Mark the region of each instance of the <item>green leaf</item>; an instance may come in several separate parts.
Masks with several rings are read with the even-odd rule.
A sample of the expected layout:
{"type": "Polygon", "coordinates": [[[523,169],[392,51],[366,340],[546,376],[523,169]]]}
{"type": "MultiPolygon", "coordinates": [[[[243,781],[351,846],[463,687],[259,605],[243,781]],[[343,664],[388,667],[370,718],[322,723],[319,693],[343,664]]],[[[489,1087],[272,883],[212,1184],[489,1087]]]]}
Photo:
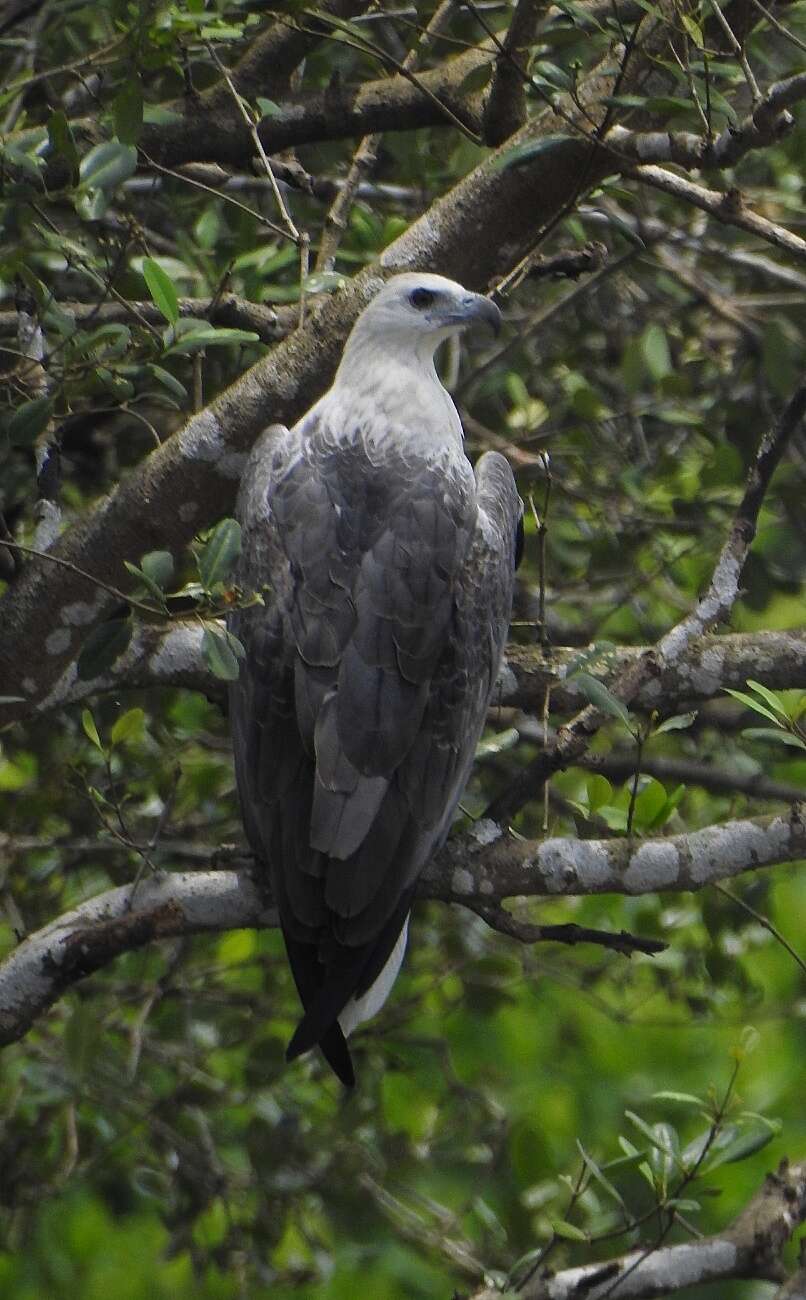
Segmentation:
{"type": "Polygon", "coordinates": [[[82,727],[87,737],[96,748],[103,752],[103,748],[97,728],[92,714],[89,709],[84,709],[81,715],[82,727]]]}
{"type": "Polygon", "coordinates": [[[581,1143],[577,1138],[577,1147],[586,1166],[595,1180],[610,1197],[626,1210],[624,1200],[616,1188],[606,1177],[599,1166],[587,1152],[581,1143]]]}
{"type": "Polygon", "coordinates": [[[164,591],[172,581],[174,574],[174,562],[173,555],[168,551],[163,550],[150,552],[141,557],[141,570],[159,590],[164,591]]]}
{"type": "Polygon", "coordinates": [[[645,108],[650,112],[668,116],[692,111],[693,105],[689,99],[670,96],[651,96],[645,102],[645,108]]]}
{"type": "Polygon", "coordinates": [[[706,1162],[706,1171],[710,1172],[721,1165],[737,1162],[747,1158],[762,1149],[781,1132],[781,1122],[776,1120],[767,1120],[741,1133],[706,1162]]]}
{"type": "Polygon", "coordinates": [[[625,1110],[625,1115],[639,1130],[648,1141],[653,1149],[663,1152],[669,1151],[666,1142],[666,1134],[662,1132],[656,1132],[656,1129],[663,1129],[667,1126],[659,1125],[651,1126],[638,1115],[630,1110],[625,1110]]]}
{"type": "Polygon", "coordinates": [[[204,586],[208,591],[228,578],[240,553],[241,545],[241,529],[237,521],[231,518],[222,519],[216,526],[198,557],[198,566],[200,578],[204,586]]]}
{"type": "Polygon", "coordinates": [[[202,639],[202,655],[211,672],[219,679],[229,681],[237,680],[239,673],[238,657],[231,643],[235,638],[230,634],[208,626],[204,631],[202,639]]]}
{"type": "Polygon", "coordinates": [[[806,744],[798,737],[783,730],[774,730],[770,728],[747,728],[742,731],[742,736],[755,740],[766,740],[784,744],[790,747],[806,750],[806,744]]]}
{"type": "Polygon", "coordinates": [[[156,583],[146,574],[142,568],[128,561],[124,560],[124,566],[129,574],[146,589],[147,593],[151,595],[164,612],[167,608],[165,604],[164,594],[160,586],[156,583]]]}
{"type": "Polygon", "coordinates": [[[141,708],[132,708],[120,716],[113,725],[110,735],[111,745],[115,745],[124,743],[132,739],[141,739],[145,724],[145,711],[141,708]]]}
{"type": "Polygon", "coordinates": [[[766,718],[777,726],[781,726],[777,714],[766,707],[757,699],[750,695],[731,688],[722,688],[725,692],[742,703],[751,710],[766,718]]]}
{"type": "Polygon", "coordinates": [[[459,95],[471,95],[480,93],[491,80],[493,69],[493,64],[491,60],[470,70],[459,84],[458,91],[459,95]]]}
{"type": "Polygon", "coordinates": [[[135,172],[137,164],[137,151],[132,145],[113,140],[96,145],[82,160],[80,166],[80,179],[84,187],[109,193],[135,172]]]}
{"type": "Polygon", "coordinates": [[[653,1130],[656,1140],[656,1144],[650,1152],[650,1166],[665,1190],[676,1170],[680,1165],[680,1143],[678,1135],[674,1127],[666,1122],[661,1122],[653,1125],[653,1130]]]}
{"type": "Polygon", "coordinates": [[[175,325],[179,317],[178,297],[174,283],[155,259],[151,258],[145,258],[142,267],[142,272],[153,301],[170,325],[175,325]]]}
{"type": "Polygon", "coordinates": [[[587,1241],[588,1237],[586,1233],[578,1227],[563,1220],[551,1219],[550,1224],[551,1228],[555,1235],[561,1238],[574,1241],[583,1242],[587,1241]]]}
{"type": "Polygon", "coordinates": [[[135,145],[141,133],[143,124],[143,98],[139,79],[134,73],[124,84],[113,100],[112,109],[116,137],[126,145],[135,145]]]}
{"type": "Polygon", "coordinates": [[[165,369],[153,363],[148,363],[145,368],[147,373],[152,376],[159,383],[170,391],[181,402],[187,402],[188,396],[187,391],[183,384],[165,369]]]}
{"type": "Polygon", "coordinates": [[[517,745],[520,739],[520,732],[515,728],[510,728],[492,735],[480,741],[476,747],[475,756],[477,758],[494,756],[512,749],[517,745]]]}
{"type": "Polygon", "coordinates": [[[777,694],[764,685],[752,679],[747,679],[747,686],[766,701],[774,711],[780,715],[787,722],[792,721],[790,713],[786,705],[777,694]]]}
{"type": "Polygon", "coordinates": [[[307,293],[332,292],[340,287],[348,281],[347,277],[338,272],[330,271],[321,271],[312,273],[304,279],[304,287],[307,293]]]}
{"type": "Polygon", "coordinates": [[[703,33],[699,24],[692,18],[686,15],[680,15],[684,28],[698,49],[702,49],[704,45],[703,33]]]}
{"type": "Polygon", "coordinates": [[[648,832],[659,828],[667,822],[686,794],[686,785],[681,783],[670,793],[656,812],[643,826],[648,832]]]}
{"type": "Polygon", "coordinates": [[[173,344],[166,349],[167,353],[190,353],[214,346],[237,344],[245,344],[259,342],[259,335],[255,332],[238,329],[222,328],[218,329],[212,326],[203,326],[191,330],[184,334],[173,344]]]}
{"type": "Polygon", "coordinates": [[[666,719],[652,730],[654,735],[662,734],[669,731],[687,729],[692,725],[698,715],[696,710],[680,715],[675,715],[666,719]]]}
{"type": "Polygon", "coordinates": [[[25,403],[15,411],[7,426],[8,437],[13,446],[30,446],[47,427],[53,413],[54,403],[49,397],[43,396],[25,403]]]}
{"type": "Polygon", "coordinates": [[[538,60],[532,67],[532,80],[535,85],[541,88],[547,85],[550,89],[568,91],[573,88],[573,79],[566,71],[554,63],[546,60],[538,60]]]}
{"type": "Polygon", "coordinates": [[[60,109],[53,113],[48,121],[48,135],[53,152],[63,158],[68,164],[74,176],[78,174],[79,166],[79,155],[70,125],[65,112],[60,109]]]}
{"type": "Polygon", "coordinates": [[[662,1090],[652,1094],[652,1098],[655,1100],[675,1102],[686,1105],[703,1108],[707,1105],[704,1099],[700,1098],[693,1094],[668,1090],[662,1090]]]}
{"type": "Polygon", "coordinates": [[[276,118],[283,116],[283,110],[281,106],[274,101],[263,97],[258,97],[256,102],[262,118],[276,118]]]}
{"type": "Polygon", "coordinates": [[[595,812],[601,807],[609,803],[613,795],[613,789],[611,783],[602,774],[594,774],[588,778],[586,785],[589,811],[595,812]]]}
{"type": "Polygon", "coordinates": [[[667,337],[664,329],[659,324],[653,323],[647,327],[642,336],[641,343],[642,354],[646,368],[652,379],[658,382],[671,373],[672,365],[667,337]]]}
{"type": "Polygon", "coordinates": [[[631,717],[625,705],[613,695],[603,682],[586,672],[576,672],[570,680],[579,686],[582,692],[594,707],[605,713],[622,721],[627,728],[631,728],[631,717]]]}
{"type": "Polygon", "coordinates": [[[505,150],[494,158],[492,165],[495,170],[500,170],[523,166],[537,158],[543,155],[560,148],[574,138],[564,134],[554,134],[542,138],[538,140],[526,142],[505,150]]]}
{"type": "Polygon", "coordinates": [[[132,623],[129,617],[105,621],[92,630],[84,642],[77,663],[77,675],[82,680],[91,680],[109,669],[127,648],[132,636],[132,623]]]}

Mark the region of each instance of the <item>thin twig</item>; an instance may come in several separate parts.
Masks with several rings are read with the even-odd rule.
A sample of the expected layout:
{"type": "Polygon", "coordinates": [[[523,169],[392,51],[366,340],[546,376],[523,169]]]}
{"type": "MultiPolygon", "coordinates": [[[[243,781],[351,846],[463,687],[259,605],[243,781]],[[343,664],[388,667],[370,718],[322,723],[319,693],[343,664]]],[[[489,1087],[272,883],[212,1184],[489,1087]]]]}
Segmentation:
{"type": "Polygon", "coordinates": [[[299,245],[302,238],[293,220],[280,190],[269,159],[261,142],[255,121],[247,109],[242,97],[238,92],[229,74],[212,45],[207,42],[207,48],[211,58],[221,73],[222,77],[249,132],[271,186],[282,219],[291,238],[299,245]]]}

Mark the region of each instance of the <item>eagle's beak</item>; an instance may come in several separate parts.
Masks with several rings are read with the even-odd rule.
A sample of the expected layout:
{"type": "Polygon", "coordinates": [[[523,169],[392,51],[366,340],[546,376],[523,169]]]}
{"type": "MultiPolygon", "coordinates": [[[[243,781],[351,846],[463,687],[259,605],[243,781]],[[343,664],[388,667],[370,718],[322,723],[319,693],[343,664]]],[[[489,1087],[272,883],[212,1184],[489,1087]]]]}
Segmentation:
{"type": "Polygon", "coordinates": [[[477,321],[483,322],[489,326],[496,337],[500,334],[502,322],[502,316],[498,307],[491,299],[479,294],[468,294],[462,301],[462,316],[467,324],[477,321]]]}

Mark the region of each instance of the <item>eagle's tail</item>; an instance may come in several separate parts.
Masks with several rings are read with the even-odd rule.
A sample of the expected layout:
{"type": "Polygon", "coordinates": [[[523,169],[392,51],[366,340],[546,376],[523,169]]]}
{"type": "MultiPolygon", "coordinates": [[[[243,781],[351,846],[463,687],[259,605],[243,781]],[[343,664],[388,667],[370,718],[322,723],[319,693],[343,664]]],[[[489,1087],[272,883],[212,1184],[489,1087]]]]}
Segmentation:
{"type": "Polygon", "coordinates": [[[354,949],[342,947],[336,959],[323,966],[320,960],[318,947],[285,936],[290,963],[305,1011],[288,1045],[285,1058],[290,1061],[317,1045],[336,1074],[346,1086],[353,1086],[355,1080],[349,1050],[338,1019],[352,997],[362,997],[381,973],[395,946],[408,916],[413,891],[408,891],[373,943],[354,949]]]}

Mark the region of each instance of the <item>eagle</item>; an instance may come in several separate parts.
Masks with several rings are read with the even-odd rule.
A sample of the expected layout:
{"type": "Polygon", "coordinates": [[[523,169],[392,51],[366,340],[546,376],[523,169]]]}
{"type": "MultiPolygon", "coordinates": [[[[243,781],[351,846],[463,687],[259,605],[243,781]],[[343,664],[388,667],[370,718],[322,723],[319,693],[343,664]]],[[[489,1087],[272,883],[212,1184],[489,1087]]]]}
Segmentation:
{"type": "Polygon", "coordinates": [[[236,780],[246,833],[276,902],[290,966],[304,1012],[287,1050],[288,1061],[316,1046],[347,1087],[356,1081],[346,1036],[381,1008],[400,970],[417,879],[427,862],[444,843],[471,768],[505,644],[522,535],[522,506],[508,461],[492,450],[481,456],[473,470],[464,450],[460,417],[434,366],[439,343],[478,321],[500,327],[500,312],[489,299],[437,274],[403,273],[391,277],[359,315],[347,340],[332,386],[290,430],[274,424],[260,436],[246,465],[236,511],[243,533],[237,585],[264,600],[230,614],[230,626],[246,651],[230,702],[236,780]]]}

